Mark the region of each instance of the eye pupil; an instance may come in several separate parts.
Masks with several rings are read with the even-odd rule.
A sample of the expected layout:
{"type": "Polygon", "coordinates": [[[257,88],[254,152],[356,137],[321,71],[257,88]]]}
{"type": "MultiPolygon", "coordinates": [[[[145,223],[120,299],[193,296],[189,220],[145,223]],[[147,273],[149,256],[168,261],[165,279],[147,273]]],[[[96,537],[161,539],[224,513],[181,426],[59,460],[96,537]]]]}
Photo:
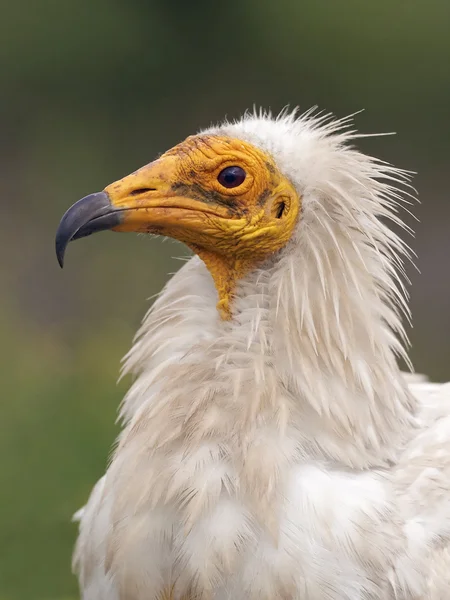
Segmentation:
{"type": "Polygon", "coordinates": [[[226,168],[222,170],[218,176],[218,182],[224,187],[229,189],[237,187],[241,185],[244,181],[246,177],[246,172],[240,167],[236,166],[226,167],[226,168]]]}

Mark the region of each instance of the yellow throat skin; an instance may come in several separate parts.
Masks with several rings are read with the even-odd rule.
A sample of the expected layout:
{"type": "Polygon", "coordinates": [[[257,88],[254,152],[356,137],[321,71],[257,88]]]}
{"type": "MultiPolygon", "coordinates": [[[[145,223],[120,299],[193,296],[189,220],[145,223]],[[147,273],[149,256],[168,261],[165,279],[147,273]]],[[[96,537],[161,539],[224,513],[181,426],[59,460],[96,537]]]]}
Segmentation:
{"type": "Polygon", "coordinates": [[[241,279],[253,269],[256,265],[251,262],[237,259],[229,262],[222,256],[195,246],[191,244],[191,249],[203,260],[213,278],[219,299],[217,305],[217,309],[222,320],[230,320],[232,317],[231,305],[237,283],[241,279]]]}

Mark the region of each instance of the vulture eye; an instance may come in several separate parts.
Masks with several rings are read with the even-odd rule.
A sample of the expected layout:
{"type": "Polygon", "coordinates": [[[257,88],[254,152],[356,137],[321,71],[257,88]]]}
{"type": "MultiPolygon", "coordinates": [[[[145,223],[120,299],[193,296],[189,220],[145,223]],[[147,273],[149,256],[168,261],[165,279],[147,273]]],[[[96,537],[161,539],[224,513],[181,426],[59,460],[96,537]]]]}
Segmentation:
{"type": "Polygon", "coordinates": [[[218,181],[223,187],[228,188],[235,188],[241,185],[244,181],[246,177],[246,173],[241,167],[235,166],[231,166],[224,169],[219,173],[218,177],[218,181]]]}

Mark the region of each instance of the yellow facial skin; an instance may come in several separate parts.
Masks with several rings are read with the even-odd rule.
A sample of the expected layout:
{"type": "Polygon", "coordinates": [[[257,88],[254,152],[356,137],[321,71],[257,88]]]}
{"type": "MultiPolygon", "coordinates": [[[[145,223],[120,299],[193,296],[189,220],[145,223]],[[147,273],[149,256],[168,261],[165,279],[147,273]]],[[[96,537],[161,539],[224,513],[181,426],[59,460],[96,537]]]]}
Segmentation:
{"type": "Polygon", "coordinates": [[[237,281],[269,256],[283,247],[291,237],[300,209],[300,199],[292,184],[277,169],[272,158],[250,144],[236,139],[212,135],[191,136],[164,154],[157,160],[105,188],[113,206],[124,210],[121,224],[114,228],[115,231],[151,232],[172,237],[183,242],[202,258],[212,275],[219,295],[218,309],[223,320],[231,317],[231,302],[237,281]],[[244,168],[246,176],[242,184],[231,188],[223,187],[217,179],[222,170],[232,166],[244,168]]]}

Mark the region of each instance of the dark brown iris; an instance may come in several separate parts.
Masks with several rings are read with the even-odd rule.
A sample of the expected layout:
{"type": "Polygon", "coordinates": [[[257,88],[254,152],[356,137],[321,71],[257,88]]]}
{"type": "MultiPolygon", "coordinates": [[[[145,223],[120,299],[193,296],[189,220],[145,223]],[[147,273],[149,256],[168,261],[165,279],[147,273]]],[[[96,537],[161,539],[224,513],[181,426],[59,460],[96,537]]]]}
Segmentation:
{"type": "Polygon", "coordinates": [[[237,166],[231,166],[224,169],[219,173],[218,177],[218,181],[223,187],[228,188],[234,188],[240,186],[244,181],[246,177],[246,172],[241,167],[237,166]]]}

